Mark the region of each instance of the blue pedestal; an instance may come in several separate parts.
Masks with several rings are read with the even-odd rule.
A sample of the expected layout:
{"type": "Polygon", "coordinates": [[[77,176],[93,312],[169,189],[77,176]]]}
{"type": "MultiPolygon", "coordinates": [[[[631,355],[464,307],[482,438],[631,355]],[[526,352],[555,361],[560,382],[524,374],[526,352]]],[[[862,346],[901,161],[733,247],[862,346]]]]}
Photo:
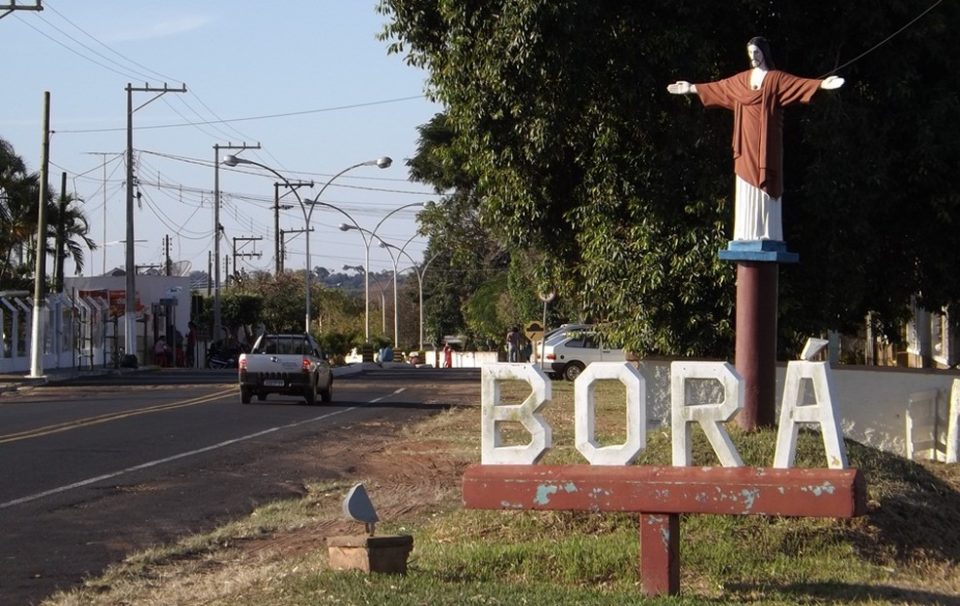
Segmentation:
{"type": "Polygon", "coordinates": [[[782,241],[768,240],[736,240],[728,242],[728,247],[719,251],[719,259],[736,262],[741,261],[785,263],[799,263],[799,254],[787,251],[786,243],[782,241]]]}

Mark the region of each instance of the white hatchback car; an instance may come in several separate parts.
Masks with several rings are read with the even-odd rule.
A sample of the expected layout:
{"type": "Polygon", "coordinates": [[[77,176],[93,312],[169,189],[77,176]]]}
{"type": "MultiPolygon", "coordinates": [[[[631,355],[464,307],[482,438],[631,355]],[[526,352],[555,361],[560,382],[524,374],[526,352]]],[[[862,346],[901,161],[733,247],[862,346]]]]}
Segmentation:
{"type": "Polygon", "coordinates": [[[589,329],[578,327],[574,329],[558,332],[548,337],[544,346],[544,359],[541,369],[550,376],[554,378],[562,377],[572,382],[589,363],[601,361],[626,361],[626,352],[622,349],[614,348],[602,342],[601,335],[589,329]]]}

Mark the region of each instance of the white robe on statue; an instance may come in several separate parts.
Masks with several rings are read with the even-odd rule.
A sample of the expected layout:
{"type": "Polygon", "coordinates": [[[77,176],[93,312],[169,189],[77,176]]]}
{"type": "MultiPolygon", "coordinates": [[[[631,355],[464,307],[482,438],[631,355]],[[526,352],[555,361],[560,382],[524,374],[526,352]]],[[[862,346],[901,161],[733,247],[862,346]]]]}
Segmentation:
{"type": "Polygon", "coordinates": [[[740,177],[736,175],[734,240],[783,240],[782,225],[781,198],[772,198],[765,192],[749,183],[740,177]]]}

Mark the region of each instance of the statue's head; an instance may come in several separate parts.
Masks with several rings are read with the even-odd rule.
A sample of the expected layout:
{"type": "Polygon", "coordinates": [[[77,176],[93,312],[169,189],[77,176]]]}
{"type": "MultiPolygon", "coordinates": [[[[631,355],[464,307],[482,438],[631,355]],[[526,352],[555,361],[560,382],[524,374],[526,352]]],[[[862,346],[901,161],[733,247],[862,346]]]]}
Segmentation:
{"type": "Polygon", "coordinates": [[[768,70],[776,69],[774,63],[769,43],[765,38],[758,36],[750,39],[747,44],[747,50],[751,67],[762,67],[768,70]]]}

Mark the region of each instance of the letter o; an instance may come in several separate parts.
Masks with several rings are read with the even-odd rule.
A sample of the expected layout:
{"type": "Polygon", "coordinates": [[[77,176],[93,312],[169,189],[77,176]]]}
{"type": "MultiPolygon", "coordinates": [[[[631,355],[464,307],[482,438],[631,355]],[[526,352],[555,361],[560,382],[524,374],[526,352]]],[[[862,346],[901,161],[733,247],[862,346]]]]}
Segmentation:
{"type": "Polygon", "coordinates": [[[574,388],[575,412],[575,432],[576,448],[592,465],[629,465],[646,447],[646,391],[645,380],[636,367],[626,362],[597,362],[588,365],[575,381],[574,388]],[[595,435],[595,404],[594,383],[600,380],[618,380],[626,387],[626,441],[622,444],[606,446],[598,445],[595,435]]]}

